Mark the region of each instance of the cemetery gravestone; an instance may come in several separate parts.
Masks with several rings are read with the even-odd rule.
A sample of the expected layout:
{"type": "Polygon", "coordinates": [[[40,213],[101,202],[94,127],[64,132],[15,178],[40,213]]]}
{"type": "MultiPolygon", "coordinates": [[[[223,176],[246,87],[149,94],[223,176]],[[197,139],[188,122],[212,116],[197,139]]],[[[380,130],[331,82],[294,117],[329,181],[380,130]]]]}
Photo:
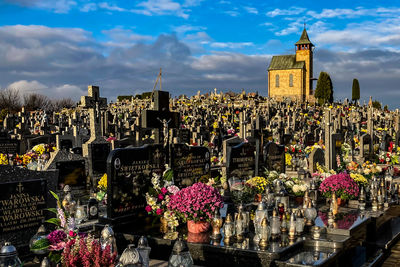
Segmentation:
{"type": "Polygon", "coordinates": [[[331,155],[332,163],[331,161],[332,167],[332,169],[336,170],[339,166],[337,166],[337,157],[340,156],[341,152],[341,148],[344,140],[342,134],[332,134],[331,137],[331,150],[329,151],[331,155]]]}
{"type": "Polygon", "coordinates": [[[320,148],[315,148],[317,149],[312,149],[314,150],[310,153],[309,160],[309,171],[311,174],[317,171],[317,163],[321,166],[323,166],[325,164],[324,151],[320,148]]]}
{"type": "Polygon", "coordinates": [[[56,162],[56,167],[59,171],[58,186],[58,190],[62,190],[65,185],[69,185],[74,189],[85,189],[87,180],[86,182],[85,160],[71,160],[69,161],[64,161],[56,162]]]}
{"type": "Polygon", "coordinates": [[[209,150],[205,147],[191,146],[184,144],[173,144],[171,152],[172,170],[174,171],[174,184],[180,187],[185,186],[189,186],[196,182],[200,179],[209,178],[210,172],[210,154],[209,150]]]}
{"type": "Polygon", "coordinates": [[[241,143],[231,148],[229,158],[228,156],[227,177],[236,177],[242,179],[247,179],[255,176],[255,170],[256,166],[255,161],[256,161],[256,157],[255,153],[256,149],[252,144],[248,143],[241,143]]]}
{"type": "Polygon", "coordinates": [[[364,158],[365,159],[369,160],[371,152],[372,152],[372,142],[371,137],[368,133],[364,134],[360,137],[360,156],[364,158]]]}
{"type": "Polygon", "coordinates": [[[270,171],[276,170],[279,173],[285,173],[285,147],[281,145],[277,145],[277,144],[273,142],[270,142],[264,146],[264,166],[270,171]]]}
{"type": "Polygon", "coordinates": [[[55,191],[56,183],[57,171],[33,171],[12,166],[2,166],[0,169],[1,184],[0,185],[0,244],[6,241],[11,243],[15,246],[24,250],[28,250],[27,246],[31,237],[35,234],[38,228],[49,215],[44,209],[56,206],[56,202],[49,192],[49,190],[55,191]]]}
{"type": "Polygon", "coordinates": [[[146,203],[145,194],[151,184],[152,172],[162,175],[165,167],[166,157],[164,149],[162,145],[145,145],[141,147],[118,149],[112,151],[107,160],[107,182],[108,186],[107,191],[108,198],[107,207],[107,221],[114,224],[115,222],[129,218],[142,216],[146,215],[145,209],[146,203]]]}
{"type": "Polygon", "coordinates": [[[0,139],[0,153],[5,154],[14,154],[12,155],[18,154],[20,153],[19,148],[20,150],[20,142],[19,140],[9,139],[0,139]]]}

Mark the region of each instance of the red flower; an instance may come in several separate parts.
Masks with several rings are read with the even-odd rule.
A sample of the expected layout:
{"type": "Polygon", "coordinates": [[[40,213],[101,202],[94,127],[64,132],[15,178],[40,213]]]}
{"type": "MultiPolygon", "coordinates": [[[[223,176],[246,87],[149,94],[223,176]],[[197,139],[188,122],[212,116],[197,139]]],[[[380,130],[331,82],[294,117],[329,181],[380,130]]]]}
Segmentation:
{"type": "Polygon", "coordinates": [[[165,195],[168,191],[164,186],[162,189],[161,187],[161,193],[165,195]]]}
{"type": "Polygon", "coordinates": [[[148,213],[152,211],[152,210],[151,206],[147,205],[145,208],[145,209],[148,213]]]}
{"type": "Polygon", "coordinates": [[[74,231],[70,230],[69,233],[70,238],[71,237],[75,237],[77,235],[74,231]]]}
{"type": "Polygon", "coordinates": [[[159,200],[163,200],[164,198],[165,197],[161,194],[159,194],[158,197],[159,200]]]}
{"type": "Polygon", "coordinates": [[[157,215],[161,215],[163,212],[163,210],[161,209],[157,209],[156,212],[157,215]]]}

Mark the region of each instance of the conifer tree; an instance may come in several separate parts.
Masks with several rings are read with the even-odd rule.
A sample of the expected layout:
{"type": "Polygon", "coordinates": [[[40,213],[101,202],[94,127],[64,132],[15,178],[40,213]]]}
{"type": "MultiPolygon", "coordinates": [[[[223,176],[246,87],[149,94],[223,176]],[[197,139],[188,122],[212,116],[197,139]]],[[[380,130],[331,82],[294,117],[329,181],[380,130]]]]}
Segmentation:
{"type": "Polygon", "coordinates": [[[360,88],[358,79],[353,79],[352,90],[352,99],[354,102],[360,99],[360,88]]]}

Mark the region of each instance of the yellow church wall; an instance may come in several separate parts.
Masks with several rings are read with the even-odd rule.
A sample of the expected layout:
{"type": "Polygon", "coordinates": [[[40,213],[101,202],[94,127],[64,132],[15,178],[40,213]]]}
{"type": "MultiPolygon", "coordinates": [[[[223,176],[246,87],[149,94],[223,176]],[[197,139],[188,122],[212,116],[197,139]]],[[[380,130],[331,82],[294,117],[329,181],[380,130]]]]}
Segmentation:
{"type": "Polygon", "coordinates": [[[278,100],[282,100],[282,98],[287,97],[295,98],[301,101],[304,94],[304,90],[303,86],[304,74],[303,76],[304,71],[301,69],[290,69],[288,70],[270,70],[268,74],[268,93],[269,97],[274,98],[278,100]],[[293,73],[293,87],[289,87],[289,75],[293,73]],[[279,74],[279,87],[276,87],[276,75],[279,74]]]}
{"type": "Polygon", "coordinates": [[[312,75],[313,70],[312,69],[312,52],[309,50],[297,50],[296,53],[296,61],[304,61],[305,63],[306,70],[305,77],[306,81],[305,86],[305,91],[307,98],[311,93],[310,86],[312,75]]]}

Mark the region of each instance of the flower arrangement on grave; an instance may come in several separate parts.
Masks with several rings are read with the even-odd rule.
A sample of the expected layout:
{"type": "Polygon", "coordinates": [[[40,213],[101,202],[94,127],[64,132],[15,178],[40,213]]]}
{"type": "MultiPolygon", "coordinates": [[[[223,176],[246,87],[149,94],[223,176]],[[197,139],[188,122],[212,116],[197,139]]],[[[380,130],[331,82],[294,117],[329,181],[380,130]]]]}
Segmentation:
{"type": "Polygon", "coordinates": [[[107,192],[107,174],[105,173],[98,182],[98,183],[97,187],[99,191],[96,195],[97,200],[100,201],[104,200],[106,196],[107,192]]]}
{"type": "Polygon", "coordinates": [[[176,228],[179,224],[179,222],[175,213],[168,210],[168,205],[170,201],[170,197],[180,191],[177,186],[171,184],[173,174],[172,170],[167,167],[166,171],[163,174],[163,179],[161,179],[161,175],[158,175],[154,172],[151,180],[152,186],[146,194],[146,199],[147,205],[145,209],[148,214],[160,218],[163,222],[164,220],[169,228],[172,229],[176,228]]]}
{"type": "Polygon", "coordinates": [[[292,164],[292,158],[293,158],[291,154],[289,153],[285,153],[285,162],[286,166],[291,166],[292,164]]]}
{"type": "MultiPolygon", "coordinates": [[[[55,263],[59,263],[63,258],[62,254],[64,253],[67,246],[69,242],[72,242],[76,239],[82,239],[86,238],[87,234],[77,232],[76,227],[75,220],[63,206],[57,194],[51,191],[50,192],[57,201],[57,208],[49,208],[48,210],[56,215],[56,217],[47,220],[46,222],[56,225],[57,229],[48,234],[45,239],[41,239],[33,244],[31,248],[29,248],[33,251],[38,250],[46,250],[50,251],[48,257],[51,261],[55,263]]],[[[85,266],[84,264],[79,266],[85,266]]]]}
{"type": "Polygon", "coordinates": [[[348,163],[347,166],[347,170],[350,172],[356,172],[360,171],[359,169],[360,165],[356,162],[352,161],[348,163]]]}
{"type": "Polygon", "coordinates": [[[350,173],[350,177],[360,186],[366,187],[370,184],[369,183],[368,179],[363,176],[362,174],[358,173],[350,173]]]}
{"type": "Polygon", "coordinates": [[[71,239],[66,242],[65,248],[62,253],[60,258],[62,266],[69,267],[94,266],[101,267],[114,267],[116,263],[117,252],[112,253],[110,245],[107,245],[103,250],[100,243],[92,237],[88,236],[89,237],[83,238],[79,237],[75,239],[71,239]]]}
{"type": "Polygon", "coordinates": [[[378,156],[380,164],[381,163],[385,163],[389,165],[394,165],[399,163],[399,155],[397,153],[388,151],[389,152],[380,152],[379,156],[378,156]]]}
{"type": "Polygon", "coordinates": [[[357,183],[351,178],[349,174],[344,172],[338,174],[327,177],[320,185],[319,190],[325,198],[330,198],[335,191],[337,197],[346,200],[353,199],[357,197],[359,193],[359,188],[357,183]]]}
{"type": "Polygon", "coordinates": [[[361,173],[366,177],[369,179],[370,178],[374,175],[378,174],[382,172],[382,168],[381,167],[376,165],[376,163],[372,163],[372,164],[368,161],[366,161],[366,162],[362,164],[362,171],[359,173],[361,173]]]}
{"type": "Polygon", "coordinates": [[[195,233],[204,232],[208,230],[210,224],[209,223],[213,217],[215,210],[223,207],[223,199],[222,197],[216,188],[207,185],[203,183],[196,183],[191,186],[184,188],[170,196],[170,200],[168,204],[168,209],[176,214],[180,221],[187,222],[189,232],[195,233]]]}
{"type": "Polygon", "coordinates": [[[246,181],[246,183],[251,185],[254,190],[255,190],[257,194],[261,194],[265,192],[266,188],[272,183],[267,179],[263,177],[257,176],[246,181]]]}
{"type": "Polygon", "coordinates": [[[350,162],[351,158],[350,160],[350,154],[352,149],[350,144],[346,143],[343,143],[341,147],[342,158],[344,162],[350,162]]]}
{"type": "Polygon", "coordinates": [[[296,177],[294,177],[289,179],[284,183],[286,189],[290,195],[293,195],[297,197],[301,197],[304,196],[305,193],[309,187],[309,185],[304,181],[303,180],[296,177]]]}

